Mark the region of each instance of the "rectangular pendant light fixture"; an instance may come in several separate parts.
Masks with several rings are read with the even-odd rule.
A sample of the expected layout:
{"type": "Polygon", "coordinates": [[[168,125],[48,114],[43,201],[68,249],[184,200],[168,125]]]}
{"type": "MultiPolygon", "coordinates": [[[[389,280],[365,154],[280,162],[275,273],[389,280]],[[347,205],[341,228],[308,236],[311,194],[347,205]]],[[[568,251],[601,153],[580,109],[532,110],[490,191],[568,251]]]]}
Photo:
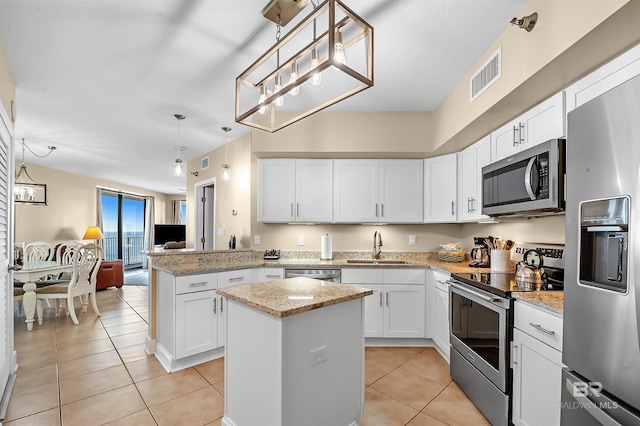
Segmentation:
{"type": "MultiPolygon", "coordinates": [[[[305,18],[261,56],[236,79],[235,121],[239,123],[270,132],[275,132],[304,118],[373,86],[373,28],[339,0],[325,0],[305,18]]],[[[275,21],[278,26],[283,24],[282,16],[286,14],[288,20],[292,19],[285,7],[288,0],[273,0],[263,11],[264,16],[275,21]]]]}

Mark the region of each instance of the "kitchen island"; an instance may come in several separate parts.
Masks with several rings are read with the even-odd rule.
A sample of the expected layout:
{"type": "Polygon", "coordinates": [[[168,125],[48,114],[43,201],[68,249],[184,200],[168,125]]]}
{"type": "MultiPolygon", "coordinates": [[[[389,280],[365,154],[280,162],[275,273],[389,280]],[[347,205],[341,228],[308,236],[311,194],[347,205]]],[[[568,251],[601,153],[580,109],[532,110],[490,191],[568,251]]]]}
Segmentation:
{"type": "Polygon", "coordinates": [[[242,285],[220,289],[219,293],[228,299],[226,327],[225,382],[225,414],[221,424],[228,426],[238,426],[255,424],[308,425],[354,425],[363,416],[364,402],[364,350],[363,297],[372,294],[371,290],[349,285],[331,283],[307,278],[292,278],[262,283],[242,285]]]}

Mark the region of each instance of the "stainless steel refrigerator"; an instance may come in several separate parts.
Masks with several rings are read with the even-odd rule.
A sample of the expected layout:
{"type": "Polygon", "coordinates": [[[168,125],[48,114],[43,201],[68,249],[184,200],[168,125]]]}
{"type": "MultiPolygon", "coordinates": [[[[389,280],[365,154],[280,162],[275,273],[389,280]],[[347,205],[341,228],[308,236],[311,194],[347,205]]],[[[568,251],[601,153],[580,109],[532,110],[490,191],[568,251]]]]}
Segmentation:
{"type": "Polygon", "coordinates": [[[579,107],[568,114],[567,159],[565,282],[563,362],[566,366],[562,379],[561,425],[581,425],[602,424],[640,425],[640,75],[579,107]]]}

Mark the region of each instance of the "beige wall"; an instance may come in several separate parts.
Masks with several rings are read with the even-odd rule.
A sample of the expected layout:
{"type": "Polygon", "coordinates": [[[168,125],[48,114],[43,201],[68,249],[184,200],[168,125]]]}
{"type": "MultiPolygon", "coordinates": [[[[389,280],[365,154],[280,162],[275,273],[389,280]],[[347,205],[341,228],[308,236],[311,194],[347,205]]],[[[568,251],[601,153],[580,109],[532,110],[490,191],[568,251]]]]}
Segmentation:
{"type": "Polygon", "coordinates": [[[11,103],[15,98],[15,87],[10,68],[2,43],[0,42],[0,100],[9,118],[12,122],[15,121],[11,114],[11,103]]]}
{"type": "Polygon", "coordinates": [[[96,187],[100,186],[153,197],[155,198],[155,219],[157,223],[169,223],[171,216],[171,196],[117,183],[95,179],[37,165],[26,163],[30,176],[37,182],[47,184],[48,205],[32,205],[15,203],[15,241],[20,242],[44,241],[54,243],[66,240],[81,240],[87,227],[96,223],[96,187]]]}
{"type": "Polygon", "coordinates": [[[215,208],[216,222],[215,227],[225,229],[225,237],[215,237],[215,248],[220,249],[227,249],[230,235],[236,234],[236,248],[246,248],[250,247],[252,201],[250,188],[252,179],[251,168],[251,132],[233,140],[219,148],[188,162],[187,167],[187,247],[194,247],[195,199],[195,186],[215,178],[216,201],[215,208]],[[231,180],[227,183],[221,180],[222,165],[226,162],[231,167],[231,180]],[[201,159],[207,156],[209,157],[209,169],[201,170],[201,159]],[[243,227],[245,232],[245,237],[240,236],[243,227]],[[194,171],[198,172],[198,176],[191,175],[194,171]],[[235,208],[237,216],[231,215],[235,208]]]}

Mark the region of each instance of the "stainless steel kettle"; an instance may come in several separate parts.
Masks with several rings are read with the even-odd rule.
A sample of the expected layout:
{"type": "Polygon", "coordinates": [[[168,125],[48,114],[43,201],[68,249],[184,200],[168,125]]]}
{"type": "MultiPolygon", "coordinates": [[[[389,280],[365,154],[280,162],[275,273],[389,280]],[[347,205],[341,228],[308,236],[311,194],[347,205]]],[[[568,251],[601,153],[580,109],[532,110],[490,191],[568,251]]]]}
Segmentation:
{"type": "Polygon", "coordinates": [[[536,249],[530,249],[524,253],[523,260],[518,263],[516,267],[516,281],[518,285],[522,285],[539,289],[547,285],[547,275],[543,267],[543,257],[536,249]]]}

